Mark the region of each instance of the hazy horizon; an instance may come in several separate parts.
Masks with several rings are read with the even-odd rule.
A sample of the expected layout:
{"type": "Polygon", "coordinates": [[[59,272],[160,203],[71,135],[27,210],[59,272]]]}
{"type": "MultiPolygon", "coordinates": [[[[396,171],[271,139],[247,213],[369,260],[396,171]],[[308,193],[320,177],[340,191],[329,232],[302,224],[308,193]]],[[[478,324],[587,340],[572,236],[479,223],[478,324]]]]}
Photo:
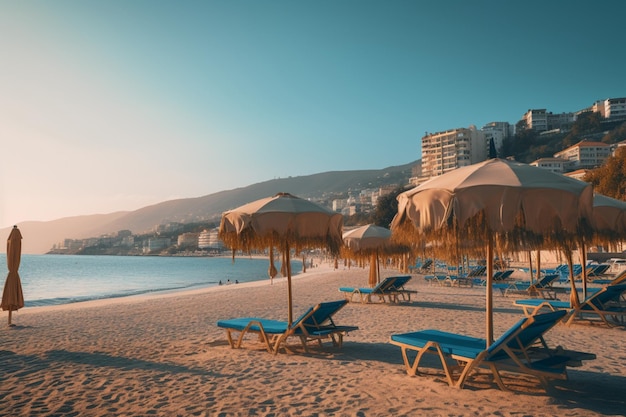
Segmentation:
{"type": "Polygon", "coordinates": [[[74,216],[129,211],[172,199],[197,197],[269,180],[331,171],[379,169],[421,159],[420,138],[426,133],[499,121],[516,123],[529,108],[543,108],[555,113],[581,110],[601,99],[626,96],[621,49],[621,22],[626,3],[614,0],[598,4],[527,1],[522,3],[446,1],[428,5],[410,1],[324,1],[311,3],[282,1],[177,2],[159,1],[43,1],[0,3],[0,44],[4,53],[0,76],[3,93],[0,97],[0,196],[0,229],[27,221],[45,221],[74,216]]]}

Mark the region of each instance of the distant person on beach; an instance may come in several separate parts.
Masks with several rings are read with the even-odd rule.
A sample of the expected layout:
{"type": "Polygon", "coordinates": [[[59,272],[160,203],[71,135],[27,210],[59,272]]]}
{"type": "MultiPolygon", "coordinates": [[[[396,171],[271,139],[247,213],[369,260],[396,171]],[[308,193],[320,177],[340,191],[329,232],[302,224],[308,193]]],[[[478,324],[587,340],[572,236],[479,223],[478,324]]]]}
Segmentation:
{"type": "Polygon", "coordinates": [[[222,281],[220,280],[218,285],[221,285],[219,286],[223,285],[222,281]]]}
{"type": "Polygon", "coordinates": [[[235,280],[235,284],[238,284],[239,283],[238,280],[235,280]]]}

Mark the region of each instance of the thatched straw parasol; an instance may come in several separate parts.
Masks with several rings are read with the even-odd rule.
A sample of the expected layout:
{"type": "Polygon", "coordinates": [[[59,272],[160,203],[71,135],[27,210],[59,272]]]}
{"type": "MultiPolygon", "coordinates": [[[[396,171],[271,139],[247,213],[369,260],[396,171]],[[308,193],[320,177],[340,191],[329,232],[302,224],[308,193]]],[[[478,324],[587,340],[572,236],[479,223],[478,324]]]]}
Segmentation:
{"type": "Polygon", "coordinates": [[[374,288],[380,280],[379,255],[398,255],[408,253],[410,249],[405,245],[399,245],[391,242],[391,230],[374,224],[364,225],[343,233],[343,239],[344,245],[342,252],[342,257],[362,261],[369,261],[370,269],[368,284],[374,288]]]}
{"type": "Polygon", "coordinates": [[[486,339],[489,345],[493,340],[492,299],[492,289],[494,245],[503,253],[516,250],[543,247],[559,247],[570,251],[580,240],[580,236],[587,233],[592,211],[593,192],[589,184],[542,169],[525,164],[501,159],[491,159],[480,163],[456,169],[426,182],[398,196],[398,212],[392,223],[392,231],[395,239],[413,242],[423,240],[434,242],[440,253],[458,256],[458,248],[478,254],[485,253],[487,261],[486,328],[486,339]]]}
{"type": "Polygon", "coordinates": [[[224,213],[222,217],[218,235],[232,251],[240,250],[247,252],[254,250],[278,247],[282,253],[283,265],[286,269],[288,288],[288,323],[292,324],[292,299],[290,253],[293,249],[297,255],[302,249],[319,248],[327,249],[333,255],[339,254],[342,243],[342,236],[343,218],[341,214],[332,211],[316,203],[285,193],[279,193],[274,196],[255,201],[224,213]]]}

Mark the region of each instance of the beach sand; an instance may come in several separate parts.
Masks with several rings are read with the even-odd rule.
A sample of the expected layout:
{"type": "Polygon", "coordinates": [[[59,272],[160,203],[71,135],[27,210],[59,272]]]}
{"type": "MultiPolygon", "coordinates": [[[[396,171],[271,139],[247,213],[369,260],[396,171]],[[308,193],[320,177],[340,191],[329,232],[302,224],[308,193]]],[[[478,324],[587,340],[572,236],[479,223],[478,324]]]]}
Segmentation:
{"type": "MultiPolygon", "coordinates": [[[[0,416],[290,416],[593,416],[622,415],[626,412],[625,329],[581,325],[556,327],[546,336],[550,345],[596,353],[597,358],[569,371],[570,380],[556,383],[546,392],[535,379],[523,377],[506,378],[514,392],[500,391],[486,372],[471,379],[463,390],[449,387],[434,356],[425,362],[427,374],[409,378],[405,371],[399,348],[388,343],[391,334],[430,328],[485,337],[484,288],[446,288],[427,285],[421,275],[415,275],[408,287],[418,291],[410,303],[395,305],[350,303],[337,314],[336,323],[360,327],[345,337],[342,350],[332,347],[272,355],[252,340],[241,349],[230,349],[223,330],[216,326],[217,320],[242,316],[256,316],[285,320],[287,315],[286,283],[284,279],[226,286],[196,291],[81,303],[66,306],[22,309],[13,315],[14,328],[0,327],[0,416]]],[[[293,278],[294,317],[317,302],[341,299],[338,286],[365,286],[369,270],[357,268],[335,270],[329,265],[323,265],[293,278]]],[[[521,310],[512,306],[513,299],[494,294],[494,324],[496,337],[522,317],[521,310]]],[[[383,269],[383,276],[395,275],[398,271],[383,269]]]]}

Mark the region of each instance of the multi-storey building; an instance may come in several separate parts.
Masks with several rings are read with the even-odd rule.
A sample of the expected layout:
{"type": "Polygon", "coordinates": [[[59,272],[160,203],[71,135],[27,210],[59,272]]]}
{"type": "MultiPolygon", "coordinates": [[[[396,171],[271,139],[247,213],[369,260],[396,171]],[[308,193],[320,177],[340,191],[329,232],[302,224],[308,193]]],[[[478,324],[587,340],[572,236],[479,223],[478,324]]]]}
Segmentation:
{"type": "Polygon", "coordinates": [[[443,132],[428,134],[422,138],[422,172],[418,182],[422,182],[430,178],[442,175],[457,168],[469,165],[485,160],[487,156],[488,144],[486,141],[484,132],[477,130],[473,125],[469,128],[462,128],[454,129],[443,132]]]}
{"type": "Polygon", "coordinates": [[[201,249],[222,249],[224,246],[218,236],[219,228],[213,228],[211,229],[206,229],[201,232],[198,237],[198,247],[201,249]]]}
{"type": "Polygon", "coordinates": [[[593,142],[584,140],[559,152],[554,154],[554,158],[560,158],[569,161],[568,170],[579,169],[593,169],[603,164],[611,155],[611,145],[600,142],[593,142]]]}
{"type": "Polygon", "coordinates": [[[545,169],[557,173],[563,173],[568,170],[571,163],[571,161],[560,158],[541,158],[529,164],[530,165],[545,169]]]}
{"type": "Polygon", "coordinates": [[[526,128],[535,130],[539,132],[548,130],[547,112],[546,109],[530,109],[522,116],[522,120],[525,122],[526,128]]]}
{"type": "Polygon", "coordinates": [[[566,113],[554,114],[551,112],[547,112],[546,109],[530,109],[522,116],[522,120],[525,122],[527,129],[532,129],[538,132],[542,132],[551,130],[560,129],[568,126],[575,121],[576,114],[571,112],[566,113]]]}
{"type": "Polygon", "coordinates": [[[608,99],[596,101],[593,105],[591,109],[592,111],[600,113],[603,118],[608,119],[626,119],[626,98],[610,98],[608,99]]]}
{"type": "Polygon", "coordinates": [[[171,245],[171,240],[168,238],[150,238],[144,243],[143,252],[146,253],[150,253],[164,249],[171,245]]]}
{"type": "Polygon", "coordinates": [[[185,233],[183,233],[179,235],[178,234],[177,245],[180,247],[198,247],[199,233],[189,232],[185,233]]]}

